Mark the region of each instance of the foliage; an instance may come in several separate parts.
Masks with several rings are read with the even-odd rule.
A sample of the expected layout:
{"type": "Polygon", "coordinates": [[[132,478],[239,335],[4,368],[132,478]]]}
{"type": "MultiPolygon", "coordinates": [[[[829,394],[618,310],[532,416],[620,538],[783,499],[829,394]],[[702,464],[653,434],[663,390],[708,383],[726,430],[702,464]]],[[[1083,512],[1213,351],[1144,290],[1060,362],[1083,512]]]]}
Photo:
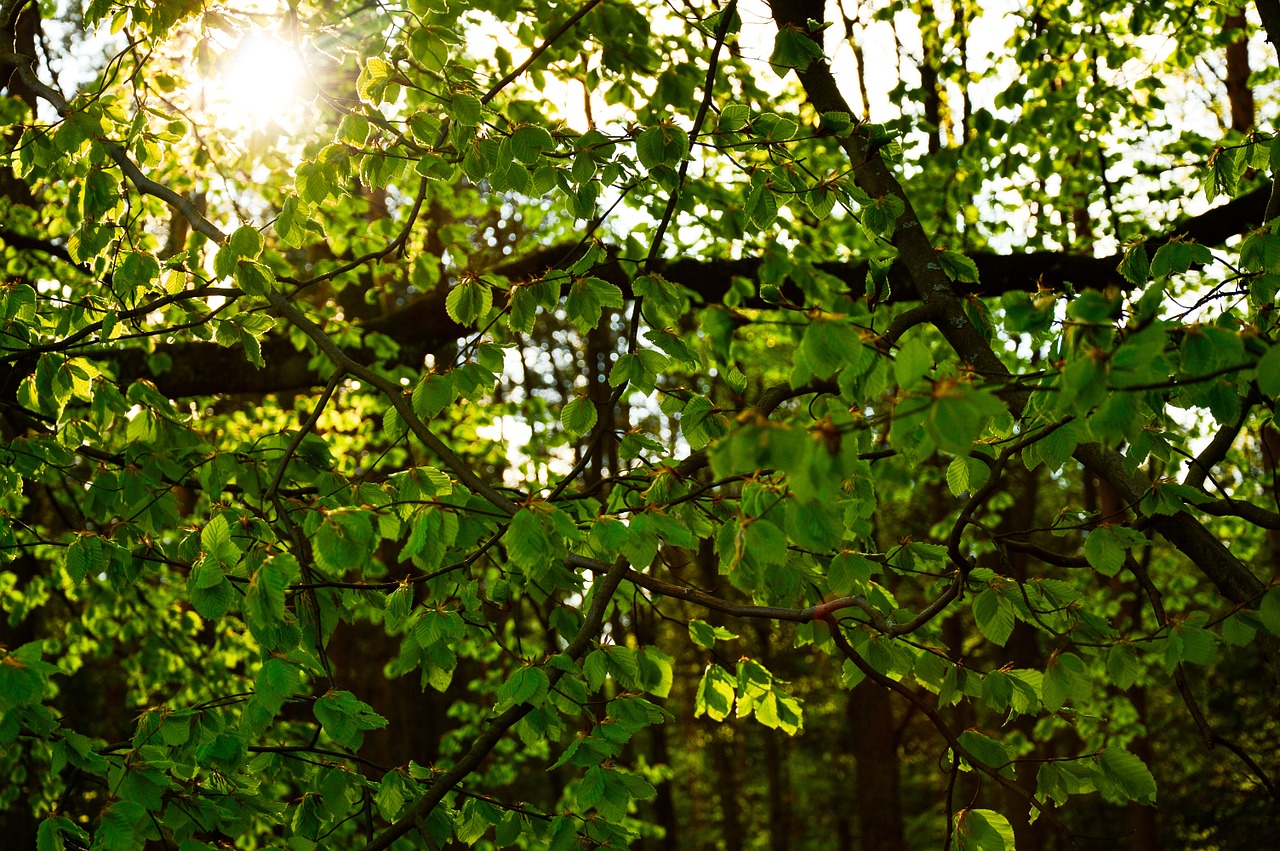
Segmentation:
{"type": "Polygon", "coordinates": [[[1253,116],[1275,113],[1275,71],[1247,64],[1280,35],[1280,4],[1035,4],[1033,12],[973,1],[673,5],[625,0],[271,4],[2,2],[6,38],[0,292],[0,600],[0,826],[38,849],[576,847],[1066,848],[1075,835],[1245,848],[1275,825],[1280,549],[1277,310],[1280,147],[1253,116]],[[254,100],[296,71],[291,99],[254,100]],[[248,90],[225,88],[250,63],[248,90]]]}

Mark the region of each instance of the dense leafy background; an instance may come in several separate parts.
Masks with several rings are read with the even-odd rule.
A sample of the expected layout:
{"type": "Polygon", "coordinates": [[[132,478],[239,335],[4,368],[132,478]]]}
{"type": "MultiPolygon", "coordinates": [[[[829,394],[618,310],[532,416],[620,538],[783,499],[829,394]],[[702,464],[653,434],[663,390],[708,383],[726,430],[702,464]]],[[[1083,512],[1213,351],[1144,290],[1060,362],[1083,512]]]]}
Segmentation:
{"type": "Polygon", "coordinates": [[[271,4],[4,0],[0,293],[0,834],[16,848],[700,848],[1256,848],[1277,830],[1280,513],[1277,312],[1280,236],[1274,229],[1277,4],[904,2],[674,4],[625,0],[271,4]],[[290,67],[299,75],[292,98],[249,104],[290,67]],[[252,65],[254,40],[288,55],[293,66],[252,65]]]}

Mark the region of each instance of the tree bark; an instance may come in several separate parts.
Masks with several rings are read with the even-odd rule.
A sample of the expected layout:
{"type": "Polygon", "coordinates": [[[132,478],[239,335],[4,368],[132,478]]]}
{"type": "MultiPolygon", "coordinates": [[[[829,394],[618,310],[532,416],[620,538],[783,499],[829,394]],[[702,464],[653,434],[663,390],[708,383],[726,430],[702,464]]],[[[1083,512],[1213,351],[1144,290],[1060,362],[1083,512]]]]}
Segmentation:
{"type": "Polygon", "coordinates": [[[1223,33],[1234,38],[1226,46],[1226,77],[1225,81],[1230,109],[1230,125],[1233,130],[1246,133],[1254,128],[1255,110],[1254,94],[1249,82],[1251,72],[1248,54],[1247,22],[1244,12],[1240,11],[1224,18],[1223,33]]]}
{"type": "MultiPolygon", "coordinates": [[[[1137,802],[1129,802],[1126,808],[1126,820],[1129,833],[1129,851],[1160,851],[1157,816],[1158,811],[1155,807],[1143,805],[1137,802]]],[[[1154,768],[1154,759],[1149,737],[1142,735],[1134,738],[1128,748],[1149,767],[1154,768]]],[[[1145,727],[1147,720],[1146,691],[1141,687],[1136,687],[1130,690],[1130,698],[1138,715],[1139,722],[1145,727]]]]}
{"type": "Polygon", "coordinates": [[[895,719],[890,700],[890,694],[869,681],[862,681],[849,695],[846,720],[857,767],[854,792],[854,805],[857,815],[861,848],[879,851],[905,851],[898,756],[895,737],[895,719]]]}

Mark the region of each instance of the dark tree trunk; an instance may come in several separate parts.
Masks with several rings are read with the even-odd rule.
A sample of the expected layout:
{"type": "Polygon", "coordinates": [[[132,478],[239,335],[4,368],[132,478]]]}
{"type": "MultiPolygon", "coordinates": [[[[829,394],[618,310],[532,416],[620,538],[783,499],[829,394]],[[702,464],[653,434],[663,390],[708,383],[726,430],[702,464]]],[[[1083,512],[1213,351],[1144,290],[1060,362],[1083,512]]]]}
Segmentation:
{"type": "MultiPolygon", "coordinates": [[[[763,737],[766,788],[768,797],[770,848],[774,851],[790,851],[793,831],[791,821],[793,797],[790,785],[787,764],[787,749],[785,737],[778,731],[760,727],[759,732],[763,737]]],[[[790,680],[788,672],[779,670],[771,652],[771,632],[768,622],[761,621],[756,623],[755,628],[758,644],[758,656],[763,665],[778,675],[790,680]]]]}
{"type": "MultiPolygon", "coordinates": [[[[647,841],[641,847],[656,849],[672,849],[680,847],[680,836],[677,810],[673,788],[677,778],[657,784],[653,807],[652,819],[663,831],[662,839],[647,841]]],[[[665,723],[647,727],[649,747],[647,759],[649,764],[654,766],[671,765],[668,727],[665,723]]],[[[653,613],[645,610],[632,611],[634,635],[641,646],[651,645],[657,642],[658,632],[653,613]]]]}
{"type": "MultiPolygon", "coordinates": [[[[1262,428],[1260,443],[1263,465],[1266,475],[1263,485],[1273,493],[1280,492],[1280,431],[1270,424],[1262,428]]],[[[1267,534],[1270,566],[1273,577],[1280,577],[1280,530],[1268,530],[1267,534]]]]}
{"type": "MultiPolygon", "coordinates": [[[[26,800],[20,800],[16,806],[0,811],[0,834],[6,838],[6,847],[21,848],[35,848],[39,824],[26,800]]],[[[30,617],[10,625],[7,612],[0,614],[0,645],[12,650],[35,639],[35,629],[30,617]]],[[[15,576],[14,588],[21,589],[27,587],[40,570],[40,563],[29,555],[23,554],[8,564],[4,570],[15,576]]],[[[24,786],[31,786],[39,783],[40,766],[31,765],[26,771],[27,775],[24,786]]],[[[12,770],[17,767],[6,759],[5,763],[12,770]]]]}
{"type": "MultiPolygon", "coordinates": [[[[952,0],[953,13],[955,18],[953,27],[958,48],[961,68],[968,69],[968,27],[971,13],[966,0],[952,0]]],[[[962,145],[969,140],[969,128],[972,115],[972,106],[969,93],[969,87],[965,78],[960,87],[960,127],[957,136],[958,143],[962,145]]]]}
{"type": "Polygon", "coordinates": [[[588,489],[597,485],[609,472],[610,462],[613,457],[612,423],[615,412],[609,402],[613,391],[608,384],[611,356],[614,350],[611,312],[606,311],[602,316],[599,324],[586,335],[585,357],[586,365],[585,373],[588,383],[588,397],[596,408],[599,422],[608,423],[605,433],[589,447],[590,459],[585,470],[584,483],[588,489]]]}
{"type": "Polygon", "coordinates": [[[861,848],[879,851],[905,851],[895,720],[889,694],[869,681],[864,681],[850,692],[847,708],[849,735],[857,764],[853,801],[857,813],[861,848]]]}
{"type": "Polygon", "coordinates": [[[792,799],[787,768],[787,747],[782,734],[775,730],[761,729],[763,736],[766,781],[769,798],[769,825],[770,847],[774,851],[790,851],[792,834],[791,818],[792,808],[792,799]]]}
{"type": "Polygon", "coordinates": [[[1246,133],[1254,128],[1255,109],[1254,92],[1249,84],[1250,70],[1248,51],[1247,25],[1244,11],[1225,17],[1222,32],[1235,37],[1226,46],[1226,86],[1230,108],[1230,125],[1233,130],[1246,133]]]}
{"type": "MultiPolygon", "coordinates": [[[[660,842],[651,846],[655,848],[675,849],[680,847],[680,833],[672,782],[668,781],[658,785],[654,805],[654,822],[663,829],[664,834],[660,842]]],[[[653,764],[670,764],[670,758],[667,729],[666,725],[656,725],[650,728],[651,742],[650,756],[653,764]]]]}
{"type": "Polygon", "coordinates": [[[920,18],[920,33],[922,44],[922,59],[919,69],[924,98],[925,120],[935,128],[928,136],[928,152],[934,154],[940,150],[943,136],[942,119],[942,95],[939,85],[938,65],[940,57],[938,28],[936,16],[931,2],[922,3],[920,18]]]}
{"type": "MultiPolygon", "coordinates": [[[[717,780],[721,835],[723,851],[743,851],[743,825],[740,810],[740,788],[739,779],[744,769],[735,744],[735,732],[732,727],[726,726],[712,732],[712,763],[717,780]]],[[[713,844],[709,846],[701,842],[701,847],[717,847],[713,844]]]]}
{"type": "MultiPolygon", "coordinates": [[[[1157,812],[1155,807],[1142,805],[1136,802],[1130,802],[1127,806],[1127,828],[1129,832],[1129,851],[1161,851],[1158,835],[1157,812]]],[[[1153,756],[1149,738],[1145,735],[1134,738],[1128,748],[1149,767],[1153,767],[1153,756]]],[[[1147,719],[1146,693],[1141,687],[1130,690],[1130,698],[1138,714],[1139,721],[1145,728],[1147,719]]]]}
{"type": "MultiPolygon", "coordinates": [[[[696,813],[695,819],[703,819],[703,828],[690,830],[695,837],[693,848],[721,851],[743,851],[744,825],[742,806],[742,780],[746,775],[747,769],[738,732],[732,724],[704,721],[704,729],[710,744],[708,748],[712,790],[707,799],[715,808],[711,814],[696,813]],[[717,821],[719,826],[719,843],[713,832],[717,821]]],[[[722,578],[719,574],[718,559],[710,541],[704,541],[697,554],[698,580],[702,588],[713,589],[718,587],[722,578]]],[[[715,612],[708,612],[703,615],[710,624],[721,625],[725,622],[725,616],[715,612]]]]}

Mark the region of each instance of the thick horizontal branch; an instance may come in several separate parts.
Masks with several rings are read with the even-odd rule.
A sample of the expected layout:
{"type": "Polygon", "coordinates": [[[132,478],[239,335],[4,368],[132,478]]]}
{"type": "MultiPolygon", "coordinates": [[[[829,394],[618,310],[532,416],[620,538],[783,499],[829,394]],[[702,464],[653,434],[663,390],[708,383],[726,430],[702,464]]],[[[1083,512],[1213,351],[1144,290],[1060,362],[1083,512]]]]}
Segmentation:
{"type": "MultiPolygon", "coordinates": [[[[666,582],[628,567],[623,576],[626,581],[657,595],[685,601],[711,611],[715,611],[737,618],[770,620],[803,623],[822,621],[834,626],[838,618],[837,612],[852,608],[860,609],[868,620],[861,622],[890,638],[912,633],[934,618],[955,598],[959,587],[958,583],[952,583],[945,592],[928,605],[924,610],[908,621],[897,622],[887,617],[873,606],[867,598],[858,595],[841,597],[803,608],[777,607],[735,602],[687,587],[666,582]]],[[[601,574],[610,568],[609,564],[592,558],[572,554],[565,560],[571,567],[588,569],[601,574]]]]}
{"type": "MultiPolygon", "coordinates": [[[[265,369],[254,369],[240,349],[193,341],[160,345],[156,350],[166,358],[158,359],[139,349],[121,349],[114,354],[118,376],[125,382],[141,378],[151,379],[164,394],[174,397],[282,392],[324,385],[325,377],[311,366],[311,354],[297,350],[287,338],[272,336],[262,342],[265,369]]],[[[1064,252],[1040,252],[1001,255],[977,252],[970,255],[978,267],[981,284],[968,286],[975,295],[993,297],[1011,291],[1063,290],[1068,287],[1129,287],[1116,270],[1120,257],[1098,258],[1064,252]]],[[[387,336],[402,348],[398,363],[419,365],[425,355],[457,342],[470,332],[450,319],[445,309],[446,290],[426,294],[381,317],[363,322],[363,329],[387,336]]],[[[759,280],[762,258],[721,259],[687,257],[657,261],[654,271],[688,289],[705,304],[722,303],[737,278],[759,280]]],[[[1266,204],[1266,190],[1257,190],[1180,224],[1167,235],[1147,241],[1149,252],[1176,236],[1214,245],[1259,223],[1266,204]]],[[[550,270],[570,265],[579,256],[567,246],[550,246],[533,251],[490,271],[516,282],[535,279],[550,270]]],[[[867,266],[864,262],[819,262],[816,268],[838,280],[856,298],[865,292],[867,266]]],[[[890,301],[913,300],[915,292],[903,264],[895,262],[890,272],[890,301]]],[[[630,269],[615,259],[594,270],[593,274],[615,284],[630,298],[630,269]]],[[[58,246],[10,233],[4,236],[10,248],[33,250],[58,257],[58,246]]],[[[782,294],[800,302],[802,295],[788,283],[782,294]]],[[[747,300],[745,307],[768,308],[763,301],[747,300]]]]}

